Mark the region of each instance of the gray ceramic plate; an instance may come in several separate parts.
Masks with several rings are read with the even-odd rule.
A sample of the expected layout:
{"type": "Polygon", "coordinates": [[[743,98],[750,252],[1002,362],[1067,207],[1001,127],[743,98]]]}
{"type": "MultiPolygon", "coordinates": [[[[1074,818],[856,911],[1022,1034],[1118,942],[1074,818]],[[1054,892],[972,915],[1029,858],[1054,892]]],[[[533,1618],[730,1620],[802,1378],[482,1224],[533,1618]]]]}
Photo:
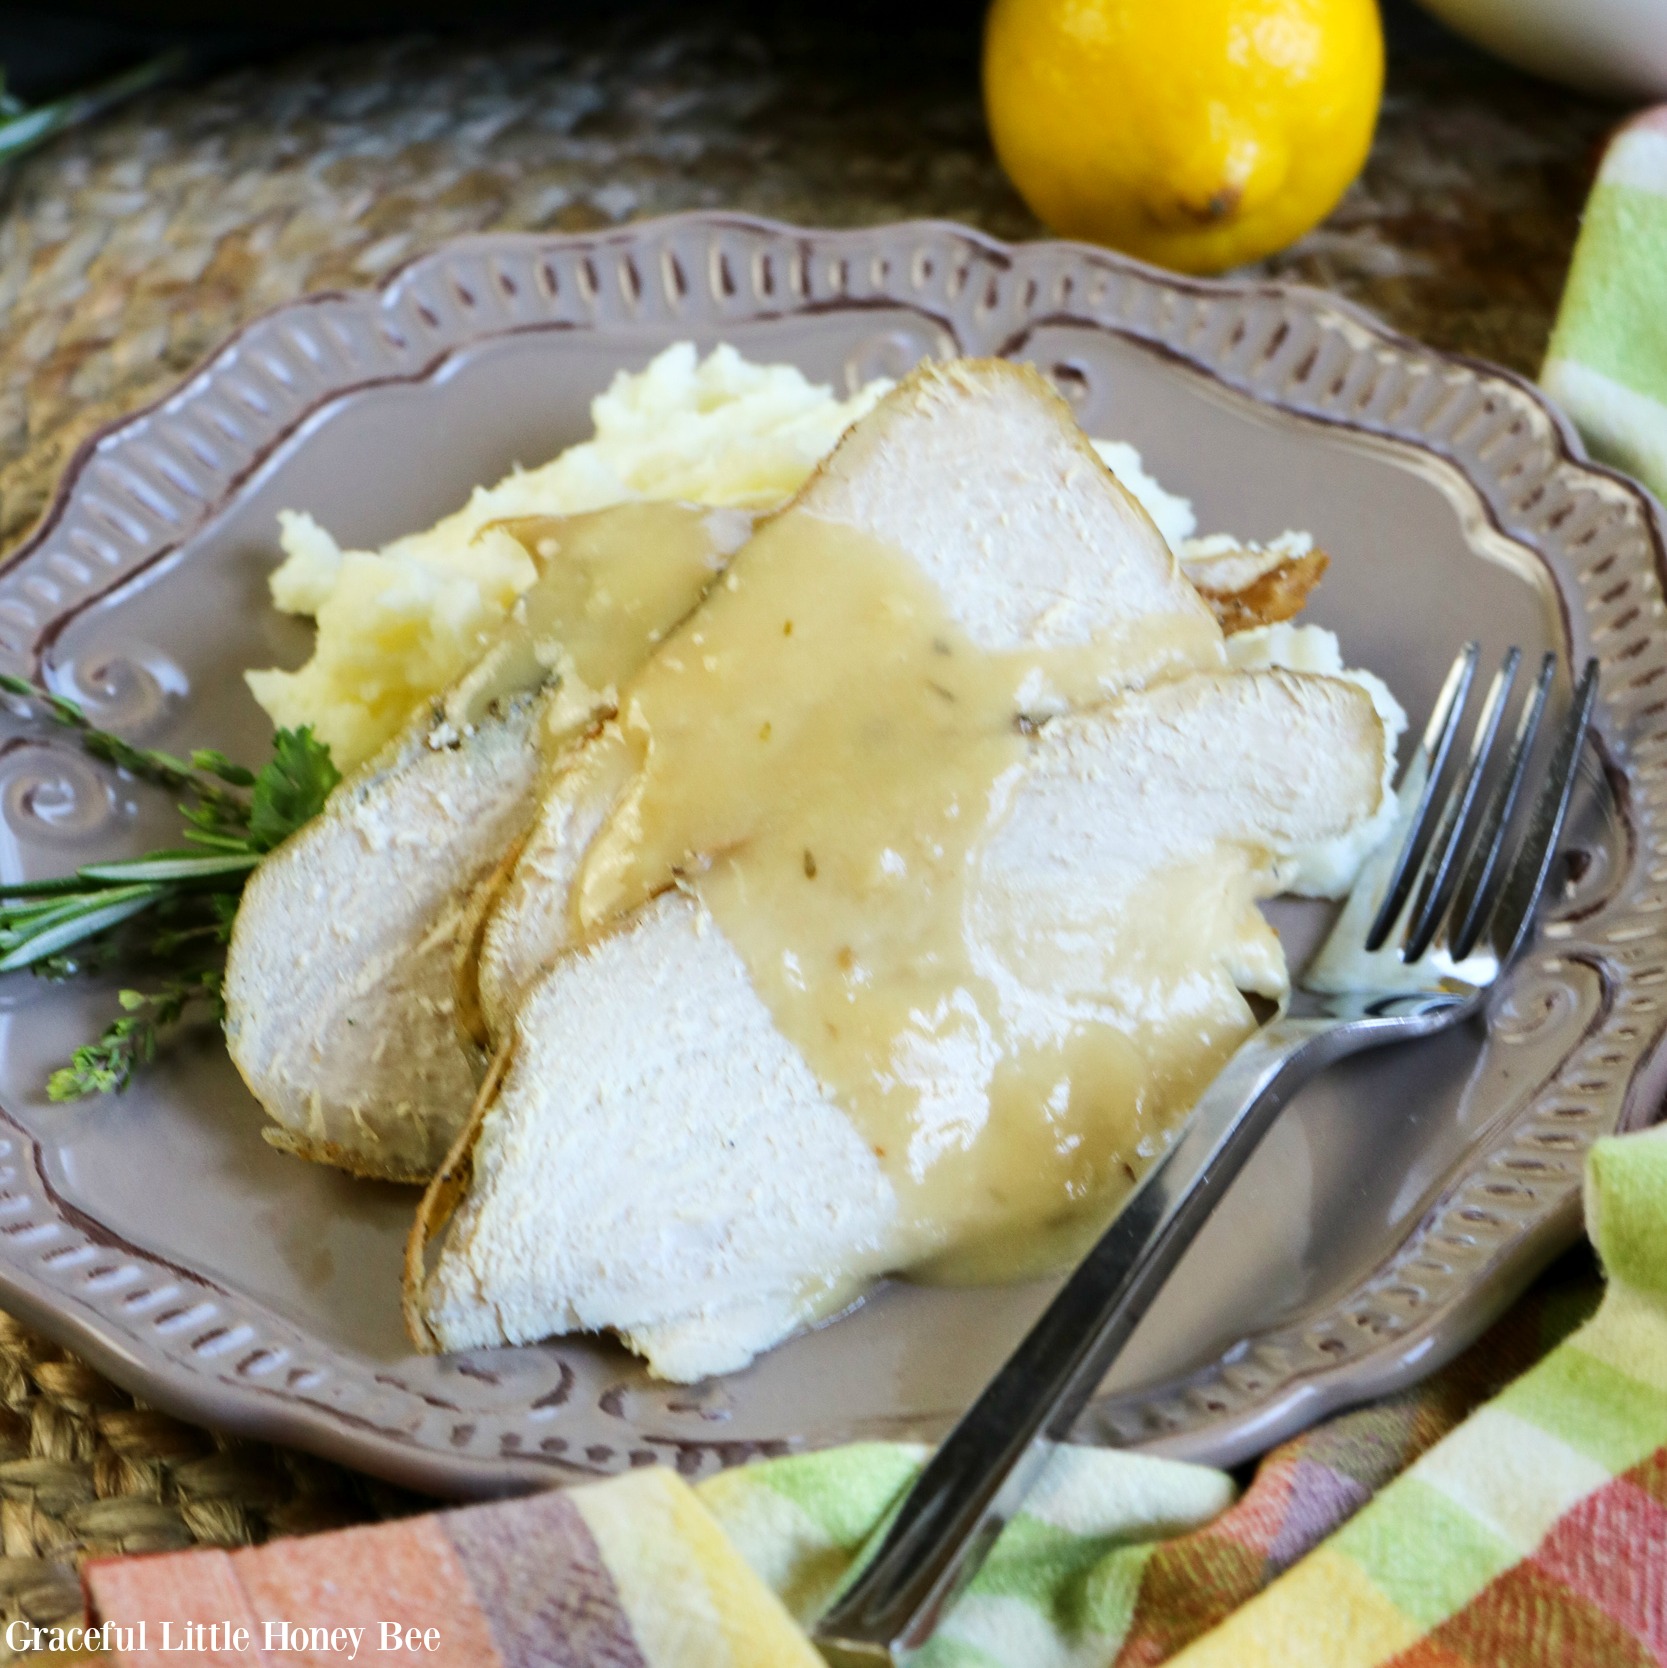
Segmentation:
{"type": "MultiPolygon", "coordinates": [[[[1004,247],[945,224],[812,233],[731,217],[690,217],[584,239],[500,237],[452,245],[411,265],[376,293],[313,296],[248,327],[172,398],[112,430],[78,458],[42,531],[0,574],[0,664],[37,671],[136,738],[262,757],[268,728],[238,678],[245,666],[299,661],[308,635],[266,605],[276,510],[299,505],[359,545],[425,524],[515,461],[538,462],[586,432],[588,399],[670,339],[723,340],[846,386],[934,353],[1003,353],[1033,360],[1070,396],[1090,433],[1131,438],[1160,478],[1194,497],[1202,527],[1262,536],[1308,528],[1335,559],[1312,613],[1420,713],[1462,637],[1603,660],[1597,743],[1549,924],[1484,1024],[1334,1071],[1295,1104],[1208,1227],[1080,1429],[1084,1440],[1138,1444],[1221,1463],[1239,1459],[1330,1409],[1405,1384],[1464,1345],[1576,1231],[1581,1157],[1596,1135],[1649,1118],[1659,1099],[1667,959],[1661,807],[1667,783],[1667,669],[1660,514],[1641,488],[1585,462],[1568,428],[1518,379],[1424,349],[1318,292],[1180,281],[1079,246],[1004,247]]],[[[112,995],[15,979],[0,987],[0,1300],[153,1402],[204,1421],[290,1442],[441,1493],[487,1494],[668,1459],[689,1473],[801,1445],[941,1433],[1020,1335],[1046,1289],[882,1290],[852,1316],[777,1349],[746,1373],[690,1390],[654,1385],[609,1343],[586,1340],[434,1360],[410,1353],[398,1323],[398,1264],[413,1197],[279,1157],[260,1141],[260,1117],[211,1034],[180,1050],[121,1101],[52,1108],[41,1095],[46,1071],[105,1021],[112,995]]],[[[0,760],[0,861],[28,875],[158,842],[171,830],[162,796],[115,780],[50,736],[12,726],[0,760]]],[[[1298,960],[1324,921],[1287,907],[1278,922],[1298,960]]]]}

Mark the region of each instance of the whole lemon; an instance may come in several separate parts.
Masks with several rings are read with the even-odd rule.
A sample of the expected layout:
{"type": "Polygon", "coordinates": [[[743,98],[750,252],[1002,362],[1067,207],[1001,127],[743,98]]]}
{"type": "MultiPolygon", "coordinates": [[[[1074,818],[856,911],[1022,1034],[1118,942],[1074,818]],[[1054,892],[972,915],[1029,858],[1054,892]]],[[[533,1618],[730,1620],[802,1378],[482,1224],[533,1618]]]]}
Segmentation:
{"type": "Polygon", "coordinates": [[[1322,219],[1365,163],[1383,87],[1383,41],[1376,0],[992,0],[984,42],[984,93],[991,135],[1001,164],[1034,212],[1056,233],[1111,245],[1176,270],[1207,273],[1256,259],[1287,245],[1322,219]]]}

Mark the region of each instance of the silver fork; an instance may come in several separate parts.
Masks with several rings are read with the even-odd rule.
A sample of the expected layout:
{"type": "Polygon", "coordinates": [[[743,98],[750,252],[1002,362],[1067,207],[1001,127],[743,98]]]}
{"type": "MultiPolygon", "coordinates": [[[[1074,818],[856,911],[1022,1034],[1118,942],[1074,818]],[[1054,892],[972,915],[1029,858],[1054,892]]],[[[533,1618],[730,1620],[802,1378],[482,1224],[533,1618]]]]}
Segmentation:
{"type": "Polygon", "coordinates": [[[1588,661],[1541,771],[1529,770],[1557,666],[1547,654],[1506,747],[1499,738],[1522,656],[1510,649],[1483,702],[1468,752],[1445,796],[1439,791],[1475,678],[1479,648],[1470,642],[1456,658],[1397,793],[1397,823],[1357,882],[1329,938],[1299,980],[1317,1012],[1278,1017],[1247,1041],[1201,1099],[1180,1132],[1008,1361],[948,1436],[899,1507],[881,1546],[813,1630],[815,1643],[833,1668],[894,1664],[927,1641],[946,1605],[977,1570],[1004,1524],[1013,1516],[1214,1206],[1295,1091],[1319,1070],[1353,1052],[1442,1030],[1475,1011],[1530,932],[1570,800],[1597,688],[1596,663],[1588,661]],[[1532,774],[1539,782],[1525,819],[1513,816],[1532,774]],[[1515,823],[1526,820],[1513,856],[1504,858],[1515,823]]]}

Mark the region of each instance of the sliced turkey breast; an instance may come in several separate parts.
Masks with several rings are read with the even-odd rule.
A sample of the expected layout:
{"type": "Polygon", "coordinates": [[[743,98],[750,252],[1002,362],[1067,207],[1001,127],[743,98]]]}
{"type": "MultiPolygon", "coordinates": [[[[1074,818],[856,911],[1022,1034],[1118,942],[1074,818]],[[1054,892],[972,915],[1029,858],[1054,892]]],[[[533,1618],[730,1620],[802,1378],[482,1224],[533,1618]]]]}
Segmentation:
{"type": "MultiPolygon", "coordinates": [[[[574,927],[574,893],[606,830],[630,838],[643,776],[624,723],[603,728],[554,778],[482,942],[481,1008],[503,1041],[493,1076],[418,1216],[407,1262],[407,1322],[425,1347],[468,1348],[578,1330],[614,1330],[670,1379],[733,1370],[795,1329],[842,1306],[881,1273],[963,1258],[969,1244],[1022,1241],[1055,1195],[1078,1201],[1047,1228],[1059,1247],[1096,1221],[1253,1021],[1240,989],[1282,993],[1284,961],[1254,902],[1279,888],[1302,851],[1360,828],[1378,812],[1387,735],[1366,693],[1334,678],[1225,672],[1219,628],[1153,528],[1099,464],[1064,407],[1031,372],[977,362],[916,374],[855,428],[785,514],[879,542],[933,587],[957,634],[991,655],[1092,646],[1092,654],[1039,656],[1019,689],[1017,716],[1031,736],[966,893],[970,965],[1030,1044],[1085,1038],[1114,1087],[1102,1095],[1091,1071],[1069,1102],[1000,1102],[993,1085],[1006,1064],[953,1029],[909,1037],[911,1080],[931,1109],[926,1158],[885,1150],[790,1038],[750,962],[690,881],[662,894],[592,938],[574,927]]],[[[667,659],[712,661],[708,636],[728,605],[720,590],[644,670],[650,686],[667,659]]],[[[723,586],[757,575],[745,552],[723,586]]]]}
{"type": "MultiPolygon", "coordinates": [[[[1015,1197],[1010,1174],[1027,1137],[1011,1130],[988,1164],[968,1160],[930,1220],[781,1031],[737,951],[697,897],[672,891],[537,978],[520,1007],[502,1069],[424,1206],[408,1259],[407,1314],[418,1342],[447,1350],[519,1342],[572,1331],[615,1330],[662,1377],[684,1381],[736,1369],[795,1330],[842,1307],[876,1278],[1006,1231],[1015,1197]],[[440,1240],[431,1272],[423,1255],[430,1236],[440,1240]]],[[[1386,735],[1366,693],[1337,679],[1274,672],[1191,675],[1046,724],[1034,739],[1024,778],[982,855],[970,912],[972,933],[990,962],[1022,977],[1026,956],[1052,959],[1044,980],[1067,1023],[1091,1016],[1151,1062],[1175,1041],[1149,1015],[1211,1005],[1232,1019],[1193,1062],[1182,1105],[1255,1023],[1238,990],[1283,991],[1283,960],[1253,901],[1278,890],[1295,852],[1357,828],[1378,810],[1386,735]],[[1143,899],[1159,908],[1135,931],[1143,899]]],[[[1170,1129],[1114,1107],[1083,1134],[1097,1145],[1077,1233],[1095,1226],[1170,1129]]],[[[976,1131],[988,1115],[988,1065],[949,1049],[934,1061],[936,1102],[976,1131]]],[[[1043,1169],[1055,1147],[1046,1139],[1027,1150],[1043,1169]]]]}
{"type": "MultiPolygon", "coordinates": [[[[484,1060],[480,1050],[511,1016],[528,979],[564,944],[566,881],[621,789],[621,760],[605,746],[570,749],[567,740],[610,711],[615,685],[691,605],[744,536],[749,520],[732,512],[699,512],[704,547],[690,556],[688,507],[646,504],[567,521],[524,521],[513,528],[557,584],[539,583],[483,662],[334,797],[324,816],[265,862],[245,894],[227,967],[228,1039],[239,1070],[276,1123],[267,1138],[284,1149],[378,1177],[425,1179],[461,1127],[484,1060]],[[577,569],[551,566],[555,548],[607,529],[609,516],[627,518],[639,545],[673,547],[673,559],[641,562],[606,599],[569,583],[577,569]]],[[[922,568],[959,597],[967,630],[979,641],[1122,642],[1136,681],[1218,653],[1203,609],[1138,507],[1111,481],[1064,408],[1031,372],[997,362],[919,372],[842,446],[802,495],[821,514],[903,539],[922,568]],[[1002,573],[1023,570],[1023,586],[1002,585],[1002,573]]],[[[1042,710],[1058,693],[1036,692],[1042,710]]]]}
{"type": "Polygon", "coordinates": [[[569,737],[611,707],[615,689],[699,598],[751,530],[750,514],[646,502],[584,516],[522,522],[514,528],[540,565],[540,576],[474,667],[373,760],[336,790],[322,814],[259,865],[240,903],[227,960],[227,1042],[234,1062],[275,1124],[266,1139],[285,1150],[377,1178],[421,1181],[433,1173],[467,1117],[484,1064],[457,1006],[454,969],[477,935],[505,859],[526,834],[548,758],[561,758],[569,737]]]}
{"type": "Polygon", "coordinates": [[[369,1176],[415,1181],[430,1175],[462,1125],[477,1088],[481,1062],[460,1044],[454,1017],[453,970],[474,887],[525,830],[540,769],[538,730],[543,698],[532,693],[486,719],[464,742],[441,714],[424,713],[386,751],[332,794],[324,812],[256,870],[241,900],[226,964],[226,1032],[231,1058],[275,1124],[266,1139],[282,1149],[369,1176]]]}
{"type": "MultiPolygon", "coordinates": [[[[963,360],[917,369],[849,431],[783,514],[803,513],[879,539],[908,558],[943,597],[957,626],[981,649],[1094,645],[1096,667],[1115,672],[1098,695],[1224,660],[1220,629],[1145,512],[1102,463],[1064,402],[1033,369],[999,360],[963,360]]],[[[568,881],[627,778],[625,766],[604,738],[589,758],[575,758],[551,779],[520,855],[480,939],[478,958],[466,957],[459,979],[469,1010],[481,1016],[481,1043],[506,1034],[520,997],[541,968],[568,943],[568,881]]],[[[1066,709],[1071,692],[1039,687],[1027,693],[1027,708],[1038,717],[1066,709]]]]}

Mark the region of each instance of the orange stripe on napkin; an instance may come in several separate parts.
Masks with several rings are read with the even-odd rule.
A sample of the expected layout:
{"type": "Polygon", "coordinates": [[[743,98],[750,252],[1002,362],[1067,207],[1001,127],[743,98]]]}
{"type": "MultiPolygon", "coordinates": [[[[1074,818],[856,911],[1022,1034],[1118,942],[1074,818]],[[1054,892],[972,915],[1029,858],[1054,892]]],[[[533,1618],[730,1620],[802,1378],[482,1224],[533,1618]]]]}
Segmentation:
{"type": "MultiPolygon", "coordinates": [[[[244,1587],[261,1618],[312,1627],[323,1625],[361,1626],[367,1630],[357,1663],[382,1668],[421,1663],[426,1668],[484,1668],[499,1661],[491,1628],[476,1599],[467,1574],[439,1517],[427,1516],[390,1524],[282,1541],[235,1555],[244,1587]],[[435,1651],[378,1651],[383,1622],[421,1633],[429,1628],[439,1633],[435,1651]]],[[[341,1668],[343,1652],[265,1651],[267,1660],[303,1668],[341,1668]]]]}
{"type": "MultiPolygon", "coordinates": [[[[111,1621],[122,1637],[112,1639],[111,1658],[131,1668],[170,1668],[184,1659],[177,1647],[189,1625],[220,1626],[223,1634],[241,1626],[252,1642],[259,1639],[259,1621],[250,1605],[227,1552],[217,1550],[100,1560],[87,1564],[84,1576],[93,1621],[111,1621]]],[[[189,1655],[195,1668],[239,1668],[262,1661],[259,1656],[227,1646],[189,1655]]]]}
{"type": "Polygon", "coordinates": [[[89,1563],[84,1578],[95,1618],[126,1628],[144,1622],[147,1648],[134,1651],[123,1639],[111,1653],[122,1668],[178,1668],[182,1656],[158,1650],[165,1622],[176,1640],[185,1622],[240,1624],[249,1629],[247,1649],[190,1658],[212,1668],[339,1668],[347,1660],[367,1668],[494,1668],[502,1663],[487,1617],[440,1518],[426,1517],[269,1544],[236,1552],[204,1551],[89,1563]],[[398,1626],[403,1637],[432,1628],[432,1649],[384,1648],[384,1622],[398,1626]],[[362,1629],[357,1642],[345,1631],[354,1628],[362,1629]]]}

